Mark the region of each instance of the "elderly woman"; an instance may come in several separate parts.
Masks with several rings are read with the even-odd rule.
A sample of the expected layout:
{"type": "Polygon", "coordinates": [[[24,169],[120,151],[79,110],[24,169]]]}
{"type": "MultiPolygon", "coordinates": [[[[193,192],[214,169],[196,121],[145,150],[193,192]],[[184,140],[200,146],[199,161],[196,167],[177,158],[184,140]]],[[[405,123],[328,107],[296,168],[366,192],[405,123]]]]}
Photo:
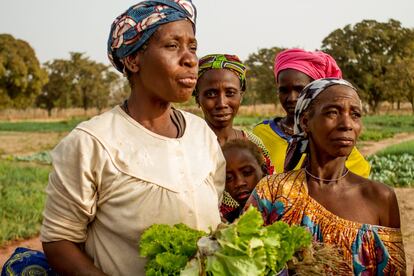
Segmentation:
{"type": "Polygon", "coordinates": [[[53,151],[53,168],[47,189],[47,198],[41,235],[44,250],[51,266],[61,275],[144,275],[145,259],[139,257],[138,245],[141,233],[153,224],[169,224],[184,223],[193,228],[207,231],[220,223],[219,204],[224,187],[225,173],[225,161],[215,135],[203,120],[196,116],[173,108],[170,102],[183,102],[189,99],[196,85],[198,60],[196,55],[197,43],[194,32],[196,11],[191,1],[156,0],[142,2],[131,7],[113,22],[108,43],[108,54],[115,68],[127,76],[131,87],[130,97],[124,104],[77,126],[53,151]]]}
{"type": "Polygon", "coordinates": [[[321,79],[310,83],[300,94],[295,111],[293,140],[289,147],[286,163],[286,170],[296,167],[303,153],[307,153],[306,167],[262,179],[256,187],[246,205],[254,205],[262,212],[266,225],[281,220],[289,224],[298,224],[308,228],[316,241],[336,245],[341,251],[346,263],[334,274],[341,275],[403,275],[405,271],[405,263],[400,224],[399,209],[394,191],[386,185],[364,178],[350,171],[345,165],[346,160],[353,149],[362,127],[361,117],[362,109],[361,103],[355,88],[347,81],[340,79],[321,79]]]}
{"type": "MultiPolygon", "coordinates": [[[[274,74],[280,102],[287,115],[283,117],[276,117],[270,120],[266,120],[257,125],[252,132],[259,137],[269,151],[270,157],[277,173],[283,172],[283,166],[286,156],[286,151],[293,134],[294,112],[298,96],[302,89],[313,80],[330,77],[340,78],[342,74],[340,69],[333,58],[329,55],[320,51],[311,52],[296,48],[283,51],[276,56],[274,64],[274,74]]],[[[368,178],[370,171],[370,165],[359,152],[355,147],[346,162],[346,167],[355,173],[368,178]]],[[[302,166],[302,162],[298,162],[298,168],[302,166]]]]}

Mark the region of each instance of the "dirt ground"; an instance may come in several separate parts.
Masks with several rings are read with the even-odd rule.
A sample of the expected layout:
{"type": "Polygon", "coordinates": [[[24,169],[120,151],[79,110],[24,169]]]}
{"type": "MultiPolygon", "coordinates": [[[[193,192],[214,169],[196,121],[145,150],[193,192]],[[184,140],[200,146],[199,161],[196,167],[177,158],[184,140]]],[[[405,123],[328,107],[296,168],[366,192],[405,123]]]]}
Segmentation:
{"type": "Polygon", "coordinates": [[[0,156],[15,155],[27,155],[39,152],[45,150],[49,150],[55,146],[67,133],[62,133],[52,132],[48,133],[30,132],[0,132],[0,156]]]}
{"type": "MultiPolygon", "coordinates": [[[[0,155],[26,155],[44,150],[50,149],[54,147],[66,133],[29,133],[7,132],[0,132],[0,155]]],[[[414,259],[414,188],[395,188],[400,208],[402,229],[406,254],[408,275],[412,275],[414,259]]],[[[363,143],[359,148],[363,155],[367,156],[387,147],[387,146],[414,139],[414,134],[398,134],[393,138],[373,143],[363,143]]],[[[0,247],[0,268],[4,263],[16,247],[25,247],[37,250],[41,250],[41,245],[38,236],[30,239],[22,241],[16,241],[12,242],[6,246],[0,247]]]]}

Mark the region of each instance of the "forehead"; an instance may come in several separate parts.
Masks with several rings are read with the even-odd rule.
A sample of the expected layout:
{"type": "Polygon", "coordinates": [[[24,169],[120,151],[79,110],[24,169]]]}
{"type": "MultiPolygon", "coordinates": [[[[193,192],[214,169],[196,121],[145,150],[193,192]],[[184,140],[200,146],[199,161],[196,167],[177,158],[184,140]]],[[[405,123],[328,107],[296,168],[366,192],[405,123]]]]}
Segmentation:
{"type": "Polygon", "coordinates": [[[229,161],[231,160],[234,161],[236,160],[240,162],[243,161],[255,161],[255,158],[251,151],[249,149],[241,147],[231,147],[223,150],[223,154],[224,154],[226,160],[229,161]]]}
{"type": "Polygon", "coordinates": [[[190,21],[186,20],[178,20],[180,21],[175,21],[161,25],[154,34],[153,37],[157,38],[158,39],[165,37],[185,36],[191,38],[191,39],[195,39],[194,29],[192,24],[190,21]]]}
{"type": "Polygon", "coordinates": [[[198,81],[198,85],[213,85],[217,83],[224,82],[238,86],[240,86],[240,81],[238,77],[235,73],[228,69],[212,69],[207,71],[203,74],[202,75],[198,81]]]}
{"type": "Polygon", "coordinates": [[[350,101],[353,104],[360,105],[361,102],[359,97],[356,91],[353,89],[347,86],[343,85],[334,85],[329,87],[319,94],[315,99],[316,100],[321,104],[333,104],[333,103],[346,100],[346,101],[350,101]]]}
{"type": "Polygon", "coordinates": [[[311,82],[312,80],[309,76],[295,69],[285,69],[281,71],[280,71],[278,75],[278,80],[277,80],[279,85],[292,85],[298,83],[303,84],[307,84],[311,82]]]}

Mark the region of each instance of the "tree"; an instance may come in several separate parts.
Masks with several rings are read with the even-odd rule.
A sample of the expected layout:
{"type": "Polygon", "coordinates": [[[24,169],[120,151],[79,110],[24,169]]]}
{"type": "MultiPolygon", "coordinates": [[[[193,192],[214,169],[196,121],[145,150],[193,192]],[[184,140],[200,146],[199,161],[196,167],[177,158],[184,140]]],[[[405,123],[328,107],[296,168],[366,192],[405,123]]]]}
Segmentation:
{"type": "Polygon", "coordinates": [[[12,36],[8,34],[0,34],[0,106],[5,107],[26,108],[31,106],[34,102],[35,98],[39,95],[44,84],[47,83],[47,74],[41,67],[33,49],[28,43],[20,39],[16,39],[12,36]]]}
{"type": "Polygon", "coordinates": [[[405,57],[401,59],[396,60],[396,62],[390,65],[387,71],[385,78],[385,84],[388,91],[394,91],[393,96],[395,96],[398,102],[406,100],[411,104],[412,112],[414,115],[414,56],[409,57],[405,57]]]}
{"type": "Polygon", "coordinates": [[[376,112],[380,103],[390,97],[390,93],[386,91],[385,76],[390,67],[397,59],[409,55],[407,45],[411,39],[412,30],[407,28],[402,27],[400,22],[392,19],[385,23],[381,23],[374,20],[364,20],[358,23],[354,26],[348,25],[341,29],[337,29],[327,36],[323,41],[322,50],[332,55],[336,60],[343,72],[344,77],[354,83],[362,92],[362,98],[367,102],[374,112],[376,112]]]}
{"type": "Polygon", "coordinates": [[[283,50],[282,48],[274,47],[272,48],[265,48],[259,49],[257,53],[250,54],[244,64],[247,66],[247,92],[244,97],[245,101],[250,104],[263,103],[277,103],[277,98],[274,75],[273,74],[273,68],[274,60],[276,55],[283,50]]]}
{"type": "Polygon", "coordinates": [[[48,73],[49,81],[43,88],[42,93],[37,97],[36,101],[36,105],[47,110],[50,117],[53,108],[57,107],[64,108],[68,108],[72,106],[71,93],[73,90],[73,78],[71,72],[71,66],[70,61],[65,60],[61,59],[56,59],[51,62],[47,62],[43,65],[47,73],[48,73]]]}
{"type": "Polygon", "coordinates": [[[44,64],[49,76],[50,81],[44,88],[42,93],[37,99],[37,105],[48,110],[50,116],[51,110],[56,107],[62,108],[77,107],[82,107],[85,111],[92,107],[96,107],[99,111],[108,106],[109,96],[116,87],[119,80],[119,75],[111,70],[109,66],[91,60],[82,53],[72,53],[69,60],[58,59],[44,64]]]}

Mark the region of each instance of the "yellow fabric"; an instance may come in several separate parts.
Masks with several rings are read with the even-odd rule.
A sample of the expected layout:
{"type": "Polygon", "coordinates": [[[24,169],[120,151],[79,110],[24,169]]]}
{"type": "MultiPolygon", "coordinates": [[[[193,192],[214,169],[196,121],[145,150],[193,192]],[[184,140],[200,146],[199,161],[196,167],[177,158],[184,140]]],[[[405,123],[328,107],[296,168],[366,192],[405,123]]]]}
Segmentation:
{"type": "Polygon", "coordinates": [[[145,229],[156,223],[169,224],[184,223],[193,228],[208,231],[210,227],[215,228],[220,222],[219,206],[225,183],[225,160],[215,135],[202,119],[189,113],[182,112],[187,126],[182,137],[175,139],[160,136],[148,130],[128,116],[119,106],[114,109],[81,124],[59,143],[52,153],[53,169],[50,175],[47,190],[47,197],[40,239],[44,242],[67,240],[79,243],[84,242],[87,255],[93,260],[95,265],[109,275],[144,275],[145,258],[139,257],[138,246],[140,236],[145,229]]]}
{"type": "MultiPolygon", "coordinates": [[[[254,127],[253,132],[256,135],[260,138],[267,149],[270,155],[270,159],[275,169],[275,173],[279,173],[283,172],[285,157],[286,159],[286,151],[288,146],[288,142],[283,138],[278,135],[271,127],[270,124],[261,123],[254,127]]],[[[352,172],[363,177],[368,178],[369,176],[371,167],[368,161],[366,161],[360,152],[354,147],[345,164],[348,169],[352,172]]],[[[303,162],[305,155],[301,159],[301,160],[296,167],[295,170],[300,168],[303,162]]]]}

